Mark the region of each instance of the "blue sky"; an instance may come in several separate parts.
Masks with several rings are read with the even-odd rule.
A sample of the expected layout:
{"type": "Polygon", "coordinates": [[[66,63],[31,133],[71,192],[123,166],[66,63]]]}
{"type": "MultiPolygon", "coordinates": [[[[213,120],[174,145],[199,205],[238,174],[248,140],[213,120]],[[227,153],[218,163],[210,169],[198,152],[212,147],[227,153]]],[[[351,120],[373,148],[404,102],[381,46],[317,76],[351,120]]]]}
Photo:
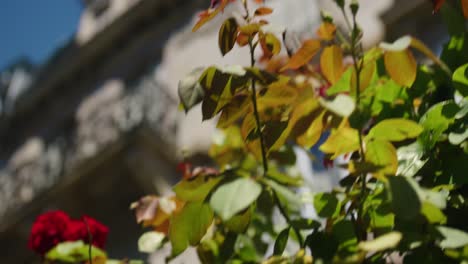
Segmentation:
{"type": "Polygon", "coordinates": [[[78,23],[81,10],[81,5],[79,0],[1,0],[0,11],[0,70],[9,65],[15,59],[23,55],[29,58],[35,63],[42,63],[52,54],[54,50],[68,40],[76,30],[78,23]]]}

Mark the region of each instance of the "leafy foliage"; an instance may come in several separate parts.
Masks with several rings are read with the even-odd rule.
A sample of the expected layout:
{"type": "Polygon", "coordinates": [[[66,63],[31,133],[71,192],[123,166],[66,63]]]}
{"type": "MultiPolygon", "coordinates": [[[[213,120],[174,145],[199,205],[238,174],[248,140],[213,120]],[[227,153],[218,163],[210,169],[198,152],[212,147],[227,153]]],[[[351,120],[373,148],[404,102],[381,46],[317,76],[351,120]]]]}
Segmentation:
{"type": "Polygon", "coordinates": [[[218,46],[223,56],[235,48],[248,48],[251,55],[251,64],[247,66],[209,67],[195,70],[179,83],[179,95],[186,112],[201,102],[203,120],[214,119],[222,133],[209,151],[218,168],[203,168],[187,169],[182,180],[174,186],[175,197],[150,197],[135,204],[138,221],[152,228],[157,241],[146,248],[158,248],[161,242],[170,241],[174,258],[189,246],[196,246],[200,261],[208,263],[384,263],[390,256],[402,259],[403,263],[447,263],[468,261],[467,190],[468,131],[467,127],[468,105],[466,94],[468,83],[467,31],[463,16],[467,14],[468,2],[462,0],[457,10],[441,1],[433,1],[435,11],[441,10],[447,22],[451,38],[440,58],[434,54],[421,41],[409,36],[364,51],[361,44],[362,33],[356,22],[359,4],[352,0],[349,6],[344,1],[334,0],[342,11],[349,8],[352,16],[348,21],[349,33],[335,26],[332,18],[324,15],[315,39],[306,39],[297,50],[287,50],[288,58],[284,55],[281,37],[269,31],[269,23],[265,18],[275,11],[259,1],[253,10],[245,0],[213,1],[211,7],[200,15],[195,31],[214,18],[232,2],[243,3],[245,14],[242,18],[228,18],[220,26],[218,46]],[[308,153],[313,146],[325,154],[324,164],[328,164],[343,156],[341,167],[348,173],[332,191],[299,196],[296,187],[308,188],[294,171],[296,158],[293,148],[302,148],[308,153]],[[302,217],[305,209],[312,206],[320,219],[315,220],[302,217]],[[418,64],[414,51],[421,53],[433,63],[425,65],[418,64]],[[254,57],[257,50],[263,52],[260,58],[254,57]],[[285,221],[278,225],[278,213],[285,221]],[[320,67],[314,65],[314,57],[319,61],[320,67]],[[266,260],[260,257],[273,253],[266,260]],[[266,250],[271,245],[274,252],[266,250]]]}

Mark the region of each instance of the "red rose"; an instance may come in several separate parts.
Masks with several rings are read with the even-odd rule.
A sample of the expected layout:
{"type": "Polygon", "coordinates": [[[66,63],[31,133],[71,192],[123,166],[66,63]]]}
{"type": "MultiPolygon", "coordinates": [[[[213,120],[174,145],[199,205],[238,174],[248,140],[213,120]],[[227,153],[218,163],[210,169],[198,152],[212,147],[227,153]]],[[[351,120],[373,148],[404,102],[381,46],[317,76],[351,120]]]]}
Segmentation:
{"type": "MultiPolygon", "coordinates": [[[[86,216],[82,216],[83,220],[81,220],[87,224],[89,228],[89,232],[91,233],[92,237],[92,244],[95,246],[100,248],[104,248],[107,238],[109,231],[108,227],[107,227],[93,218],[86,216]]],[[[87,243],[89,241],[86,226],[85,225],[86,236],[81,239],[87,243]]]]}
{"type": "Polygon", "coordinates": [[[89,239],[88,228],[92,238],[92,244],[97,247],[104,248],[107,237],[109,231],[107,227],[90,217],[84,216],[79,220],[72,220],[67,214],[62,211],[52,211],[40,215],[33,224],[28,243],[28,247],[42,256],[59,243],[67,241],[76,241],[81,240],[89,244],[89,239]]]}
{"type": "Polygon", "coordinates": [[[88,236],[87,229],[85,224],[83,220],[72,220],[68,222],[66,230],[64,230],[63,237],[64,241],[75,241],[82,240],[84,241],[88,236]]]}
{"type": "Polygon", "coordinates": [[[70,219],[68,215],[62,211],[52,211],[43,214],[38,217],[34,223],[32,227],[31,232],[28,243],[28,247],[39,254],[42,255],[59,243],[63,241],[63,234],[67,227],[68,223],[70,219]]]}

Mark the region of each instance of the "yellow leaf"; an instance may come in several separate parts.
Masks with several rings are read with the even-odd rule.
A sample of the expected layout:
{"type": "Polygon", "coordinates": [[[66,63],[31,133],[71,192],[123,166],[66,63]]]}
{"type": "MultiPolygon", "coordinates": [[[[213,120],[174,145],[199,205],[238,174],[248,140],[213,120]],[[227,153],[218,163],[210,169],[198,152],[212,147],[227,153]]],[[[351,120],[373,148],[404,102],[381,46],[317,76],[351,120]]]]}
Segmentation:
{"type": "Polygon", "coordinates": [[[269,150],[276,150],[280,148],[284,143],[299,120],[304,117],[308,115],[315,110],[320,106],[318,102],[314,97],[310,97],[297,104],[293,111],[289,120],[288,125],[281,135],[275,143],[269,150]]]}
{"type": "Polygon", "coordinates": [[[309,148],[316,144],[318,140],[319,140],[322,133],[323,127],[323,118],[325,114],[326,111],[323,111],[318,117],[314,119],[310,126],[303,135],[299,136],[297,139],[298,144],[306,148],[309,148]]]}
{"type": "Polygon", "coordinates": [[[318,35],[320,39],[327,41],[334,39],[336,30],[336,26],[334,24],[327,22],[323,22],[325,23],[322,23],[317,31],[317,35],[318,35]]]}
{"type": "Polygon", "coordinates": [[[336,45],[331,46],[327,47],[323,50],[320,61],[321,70],[327,79],[331,84],[335,84],[340,78],[344,71],[343,64],[343,53],[340,47],[336,45]]]}
{"type": "Polygon", "coordinates": [[[265,33],[267,34],[261,34],[260,37],[260,43],[265,57],[270,58],[274,55],[276,55],[280,53],[281,49],[281,43],[276,36],[270,33],[265,33]]]}
{"type": "Polygon", "coordinates": [[[355,129],[348,127],[343,126],[336,130],[332,132],[332,133],[326,141],[325,143],[320,146],[320,150],[325,153],[329,154],[333,154],[332,159],[334,159],[340,155],[353,152],[359,149],[360,146],[359,141],[359,132],[355,129]]]}
{"type": "Polygon", "coordinates": [[[266,93],[258,99],[258,107],[260,112],[261,112],[268,108],[276,107],[282,105],[286,105],[290,104],[295,101],[298,95],[297,90],[293,87],[287,84],[287,80],[280,80],[271,84],[268,88],[266,93]]]}
{"type": "Polygon", "coordinates": [[[259,32],[260,28],[261,25],[257,23],[253,23],[255,24],[248,24],[240,27],[239,30],[242,33],[248,36],[252,36],[259,32]]]}
{"type": "Polygon", "coordinates": [[[414,82],[416,78],[417,68],[417,64],[415,59],[412,53],[408,50],[404,50],[402,51],[389,51],[385,52],[384,57],[384,61],[386,69],[392,79],[397,83],[403,86],[411,87],[414,82]]]}
{"type": "Polygon", "coordinates": [[[235,18],[228,18],[222,25],[219,31],[218,41],[218,45],[223,56],[227,54],[234,46],[236,42],[237,35],[238,29],[238,25],[235,18]]]}
{"type": "Polygon", "coordinates": [[[241,134],[244,140],[246,140],[252,131],[256,128],[256,124],[255,117],[253,113],[254,112],[250,112],[248,113],[247,113],[242,123],[241,128],[241,134]]]}
{"type": "Polygon", "coordinates": [[[396,150],[394,146],[390,142],[383,140],[374,140],[366,140],[365,160],[375,165],[381,167],[377,171],[373,173],[374,177],[381,180],[385,180],[385,176],[393,176],[396,174],[398,167],[398,162],[396,150]]]}
{"type": "Polygon", "coordinates": [[[250,108],[250,101],[248,96],[244,96],[242,97],[237,97],[232,100],[222,111],[222,113],[219,119],[217,124],[217,128],[227,128],[239,119],[246,114],[246,113],[250,108]]]}
{"type": "MultiPolygon", "coordinates": [[[[375,61],[371,61],[373,62],[366,63],[363,67],[360,74],[360,89],[361,93],[363,91],[370,85],[376,69],[376,65],[375,61]]],[[[356,91],[356,87],[357,83],[356,78],[356,73],[353,69],[353,73],[351,77],[351,89],[354,93],[356,91]]]]}
{"type": "Polygon", "coordinates": [[[297,69],[308,63],[318,52],[321,46],[320,41],[311,39],[307,40],[303,44],[295,54],[290,58],[288,62],[280,71],[284,71],[288,69],[297,69]]]}

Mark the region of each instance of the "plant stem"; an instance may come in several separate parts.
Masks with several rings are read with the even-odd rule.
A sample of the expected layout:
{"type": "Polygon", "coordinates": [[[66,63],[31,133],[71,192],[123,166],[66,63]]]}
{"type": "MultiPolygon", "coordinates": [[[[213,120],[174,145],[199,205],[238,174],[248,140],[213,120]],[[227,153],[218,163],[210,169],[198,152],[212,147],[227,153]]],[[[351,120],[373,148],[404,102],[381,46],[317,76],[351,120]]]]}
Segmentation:
{"type": "Polygon", "coordinates": [[[83,223],[84,221],[87,230],[88,238],[89,247],[88,248],[88,252],[89,264],[91,264],[93,263],[92,258],[92,235],[90,231],[90,229],[88,223],[84,217],[83,219],[83,223]]]}
{"type": "MultiPolygon", "coordinates": [[[[266,177],[268,170],[268,163],[267,159],[265,143],[264,138],[262,131],[262,126],[258,110],[257,101],[256,81],[253,77],[251,81],[252,93],[252,101],[255,119],[258,132],[260,140],[261,150],[263,169],[263,176],[266,177]]],[[[255,60],[254,51],[255,49],[252,38],[249,38],[250,58],[251,59],[250,64],[253,68],[255,64],[255,60]]],[[[249,12],[246,0],[243,0],[243,3],[246,14],[246,19],[249,23],[250,19],[249,12]]]]}
{"type": "MultiPolygon", "coordinates": [[[[356,33],[358,29],[358,27],[355,14],[353,16],[353,25],[351,35],[351,54],[353,58],[354,64],[354,68],[356,75],[356,105],[357,109],[360,109],[361,97],[361,93],[360,89],[361,83],[360,74],[362,70],[363,66],[363,58],[359,58],[362,56],[357,52],[362,53],[363,51],[362,45],[360,42],[356,33]],[[359,50],[356,49],[359,44],[359,50]]],[[[361,196],[358,211],[358,221],[361,221],[363,218],[363,209],[364,201],[366,197],[367,193],[366,173],[362,173],[360,178],[361,182],[361,196]]],[[[358,135],[360,151],[360,158],[362,162],[365,162],[365,156],[362,129],[360,126],[358,135]]],[[[363,234],[359,235],[360,240],[362,239],[366,240],[364,230],[363,234]]],[[[342,9],[344,15],[346,15],[344,9],[342,9]]],[[[347,16],[344,20],[348,21],[347,16]]]]}
{"type": "Polygon", "coordinates": [[[282,205],[277,194],[273,189],[272,191],[273,195],[275,200],[275,202],[278,207],[280,211],[280,212],[285,219],[288,224],[294,231],[296,235],[301,248],[303,248],[305,247],[303,238],[301,234],[299,229],[298,229],[292,225],[292,222],[285,209],[282,205]]]}

